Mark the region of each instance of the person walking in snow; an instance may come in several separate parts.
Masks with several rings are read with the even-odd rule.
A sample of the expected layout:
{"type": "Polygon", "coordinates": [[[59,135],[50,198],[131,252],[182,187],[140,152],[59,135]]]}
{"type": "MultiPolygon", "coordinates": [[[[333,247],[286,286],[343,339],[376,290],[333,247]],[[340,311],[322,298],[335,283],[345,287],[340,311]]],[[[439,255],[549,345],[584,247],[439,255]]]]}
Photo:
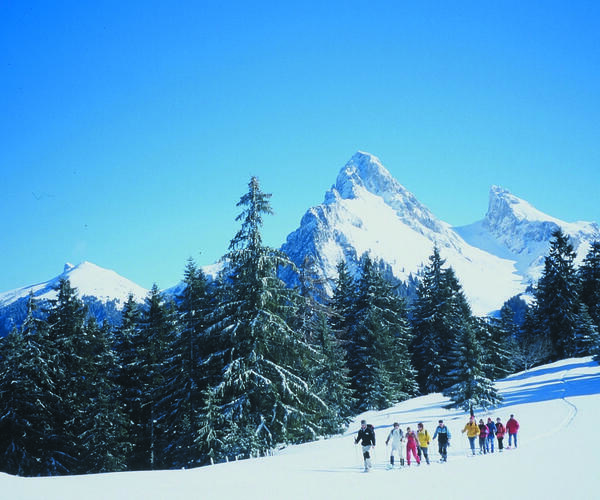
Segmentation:
{"type": "Polygon", "coordinates": [[[408,427],[405,434],[406,438],[406,453],[407,465],[410,466],[411,460],[411,453],[419,466],[420,464],[420,458],[417,452],[418,441],[415,432],[408,427]]]}
{"type": "Polygon", "coordinates": [[[366,422],[366,420],[361,420],[361,428],[358,432],[357,436],[355,440],[355,444],[361,442],[364,462],[364,471],[367,472],[372,468],[372,463],[370,454],[371,450],[375,447],[376,440],[375,436],[374,427],[366,422]]]}
{"type": "Polygon", "coordinates": [[[473,455],[475,455],[475,440],[479,434],[480,431],[478,426],[473,415],[469,418],[469,422],[465,426],[462,431],[462,433],[467,433],[467,437],[469,441],[471,450],[473,455]]]}
{"type": "Polygon", "coordinates": [[[388,436],[385,442],[387,446],[391,440],[390,463],[390,468],[394,468],[395,455],[394,457],[395,451],[398,455],[400,460],[400,465],[404,465],[404,458],[402,452],[402,444],[404,436],[402,431],[399,427],[399,423],[394,423],[393,427],[388,436]]]}
{"type": "Polygon", "coordinates": [[[432,440],[438,439],[438,449],[440,456],[440,462],[447,462],[447,449],[450,444],[450,440],[451,436],[450,430],[444,424],[443,420],[439,420],[438,425],[434,434],[432,440]]]}
{"type": "Polygon", "coordinates": [[[488,429],[487,441],[486,442],[486,451],[489,452],[494,453],[494,439],[497,431],[496,426],[490,417],[488,417],[486,425],[488,429]]]}
{"type": "Polygon", "coordinates": [[[428,453],[428,448],[430,441],[430,437],[428,431],[424,427],[423,423],[421,421],[418,425],[417,433],[418,443],[418,455],[420,460],[423,456],[427,464],[430,464],[428,453]]]}
{"type": "Polygon", "coordinates": [[[506,431],[504,426],[502,423],[500,418],[498,417],[496,421],[496,437],[498,441],[498,449],[501,453],[503,450],[503,439],[506,431]]]}
{"type": "Polygon", "coordinates": [[[517,433],[519,429],[519,422],[515,419],[513,414],[511,414],[509,419],[506,424],[506,431],[508,432],[509,436],[508,448],[511,448],[513,439],[514,439],[514,447],[517,448],[517,433]]]}
{"type": "Polygon", "coordinates": [[[488,429],[486,425],[484,423],[482,418],[481,420],[480,418],[478,427],[479,429],[479,454],[486,454],[486,445],[488,433],[488,429]]]}

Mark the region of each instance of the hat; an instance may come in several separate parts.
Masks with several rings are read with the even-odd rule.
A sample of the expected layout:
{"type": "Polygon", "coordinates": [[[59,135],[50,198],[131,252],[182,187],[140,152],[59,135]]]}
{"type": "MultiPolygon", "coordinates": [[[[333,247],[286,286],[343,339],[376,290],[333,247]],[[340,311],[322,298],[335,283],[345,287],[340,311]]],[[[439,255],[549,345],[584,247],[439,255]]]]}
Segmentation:
{"type": "Polygon", "coordinates": [[[366,423],[366,420],[361,420],[361,425],[366,425],[367,421],[366,423]]]}
{"type": "Polygon", "coordinates": [[[441,424],[443,423],[443,420],[439,420],[438,423],[441,424]]]}

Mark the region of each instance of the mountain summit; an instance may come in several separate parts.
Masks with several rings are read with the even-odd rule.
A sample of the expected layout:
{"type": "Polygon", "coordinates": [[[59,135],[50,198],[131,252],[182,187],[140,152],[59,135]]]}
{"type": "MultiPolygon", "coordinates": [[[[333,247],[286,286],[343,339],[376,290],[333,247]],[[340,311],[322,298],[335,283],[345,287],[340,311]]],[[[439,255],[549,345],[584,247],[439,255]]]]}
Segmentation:
{"type": "Polygon", "coordinates": [[[61,279],[68,279],[72,287],[76,289],[79,297],[88,305],[99,321],[107,317],[113,320],[118,319],[120,312],[130,293],[137,302],[143,302],[149,291],[113,271],[85,261],[77,265],[66,263],[62,273],[49,280],[35,285],[27,286],[0,294],[0,336],[5,335],[16,325],[20,325],[26,314],[26,304],[30,293],[42,304],[57,297],[56,289],[61,279]]]}
{"type": "Polygon", "coordinates": [[[519,198],[500,186],[492,186],[490,190],[488,210],[484,219],[473,224],[455,229],[470,244],[505,258],[514,260],[517,271],[527,283],[535,282],[540,276],[553,232],[560,228],[570,239],[577,254],[577,265],[581,262],[588,252],[590,242],[600,240],[600,228],[596,222],[566,222],[541,212],[526,201],[519,198]]]}
{"type": "Polygon", "coordinates": [[[327,281],[326,289],[330,292],[337,274],[336,265],[344,259],[352,272],[357,272],[361,256],[366,253],[386,265],[395,277],[405,280],[425,265],[436,244],[443,258],[454,268],[476,313],[485,314],[500,307],[504,301],[524,289],[513,262],[470,245],[448,224],[440,220],[411,193],[395,179],[375,156],[358,151],[341,170],[333,187],[327,192],[323,203],[308,210],[301,220],[300,227],[289,235],[282,248],[298,266],[308,254],[316,264],[318,274],[327,281]]]}

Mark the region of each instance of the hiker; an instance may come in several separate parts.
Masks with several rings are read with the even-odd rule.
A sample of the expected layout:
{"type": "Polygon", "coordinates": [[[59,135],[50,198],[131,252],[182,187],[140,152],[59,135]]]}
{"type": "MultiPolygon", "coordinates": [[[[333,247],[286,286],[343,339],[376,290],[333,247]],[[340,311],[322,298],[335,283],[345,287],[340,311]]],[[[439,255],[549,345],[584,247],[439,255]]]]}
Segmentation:
{"type": "Polygon", "coordinates": [[[434,440],[438,437],[438,449],[440,456],[440,462],[447,462],[447,449],[450,445],[450,441],[451,435],[450,431],[444,424],[443,420],[439,420],[438,425],[434,434],[433,439],[434,440]]]}
{"type": "Polygon", "coordinates": [[[407,427],[406,434],[405,433],[406,439],[406,453],[407,465],[410,466],[411,460],[411,452],[414,457],[418,465],[420,465],[420,458],[417,452],[417,447],[418,443],[416,434],[412,431],[410,427],[407,427]]]}
{"type": "Polygon", "coordinates": [[[496,420],[496,437],[498,441],[498,449],[501,453],[503,450],[503,439],[506,431],[504,426],[502,423],[500,418],[498,417],[496,420]]]}
{"type": "Polygon", "coordinates": [[[375,436],[374,427],[366,422],[366,420],[361,420],[361,428],[358,432],[357,436],[355,440],[355,444],[361,442],[364,462],[364,471],[367,472],[372,468],[372,463],[370,453],[371,449],[375,447],[375,436]]]}
{"type": "Polygon", "coordinates": [[[512,445],[513,437],[514,439],[514,447],[517,448],[517,433],[519,429],[519,422],[515,419],[513,414],[511,414],[509,419],[506,424],[506,431],[508,432],[509,436],[508,448],[510,449],[512,445]]]}
{"type": "Polygon", "coordinates": [[[422,453],[425,460],[428,465],[430,464],[428,453],[428,448],[430,441],[430,437],[422,422],[418,423],[417,435],[418,441],[418,455],[420,460],[422,453]]]}
{"type": "Polygon", "coordinates": [[[488,429],[486,425],[484,423],[482,418],[481,420],[480,418],[478,427],[479,429],[479,454],[485,454],[487,453],[486,449],[486,445],[488,433],[488,429]]]}
{"type": "Polygon", "coordinates": [[[400,460],[400,466],[404,465],[404,458],[401,450],[403,438],[404,438],[402,430],[399,427],[399,423],[393,423],[393,427],[388,436],[385,442],[387,446],[391,440],[390,463],[390,468],[394,468],[394,463],[395,459],[394,454],[396,451],[400,460]]]}
{"type": "Polygon", "coordinates": [[[488,417],[486,425],[488,429],[488,433],[486,443],[486,451],[489,452],[494,453],[494,439],[497,431],[496,426],[490,417],[488,417]]]}
{"type": "Polygon", "coordinates": [[[466,432],[470,445],[471,450],[473,455],[475,455],[475,438],[479,435],[480,431],[479,427],[475,421],[475,417],[471,414],[469,421],[462,430],[462,434],[466,432]]]}

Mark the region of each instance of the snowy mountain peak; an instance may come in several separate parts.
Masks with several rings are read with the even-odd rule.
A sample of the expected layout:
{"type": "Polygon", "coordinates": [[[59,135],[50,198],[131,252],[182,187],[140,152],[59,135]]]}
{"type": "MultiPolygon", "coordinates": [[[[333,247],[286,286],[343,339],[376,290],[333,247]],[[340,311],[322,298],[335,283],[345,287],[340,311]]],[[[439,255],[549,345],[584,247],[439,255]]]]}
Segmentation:
{"type": "Polygon", "coordinates": [[[366,253],[382,262],[395,277],[404,280],[418,271],[427,261],[436,244],[441,250],[442,256],[457,271],[477,313],[486,313],[501,306],[502,302],[519,291],[519,279],[513,273],[513,263],[488,254],[470,246],[446,223],[440,220],[411,193],[397,181],[375,156],[358,151],[340,171],[336,183],[326,194],[324,203],[308,210],[298,229],[289,235],[283,249],[298,266],[302,265],[305,255],[310,255],[319,267],[319,274],[328,282],[327,291],[331,291],[336,274],[336,266],[342,260],[346,261],[352,273],[357,271],[361,256],[366,253]],[[498,297],[490,297],[485,291],[491,285],[498,297]]]}
{"type": "Polygon", "coordinates": [[[494,185],[490,190],[488,211],[486,215],[486,220],[490,228],[502,223],[503,219],[511,219],[516,222],[529,221],[551,222],[559,226],[565,223],[540,211],[527,202],[510,193],[507,189],[494,185]]]}
{"type": "Polygon", "coordinates": [[[36,299],[50,299],[56,296],[55,289],[61,279],[65,278],[70,281],[72,287],[76,289],[79,297],[92,296],[104,302],[114,300],[123,304],[131,293],[136,301],[143,302],[149,291],[113,271],[85,261],[77,265],[66,263],[61,274],[45,282],[31,286],[27,286],[0,294],[0,306],[5,306],[28,296],[31,291],[36,299]]]}
{"type": "Polygon", "coordinates": [[[473,224],[455,229],[468,243],[492,253],[514,261],[518,273],[523,276],[524,282],[535,282],[540,276],[553,232],[560,228],[569,237],[577,254],[576,265],[581,262],[589,249],[590,242],[600,239],[600,228],[595,222],[579,222],[569,223],[548,215],[500,186],[492,186],[490,190],[488,210],[484,219],[473,224]]]}
{"type": "Polygon", "coordinates": [[[350,199],[358,196],[357,188],[362,188],[376,195],[382,195],[385,193],[397,191],[400,186],[385,167],[383,166],[378,158],[368,153],[358,151],[341,170],[337,178],[335,188],[343,198],[350,199]]]}

